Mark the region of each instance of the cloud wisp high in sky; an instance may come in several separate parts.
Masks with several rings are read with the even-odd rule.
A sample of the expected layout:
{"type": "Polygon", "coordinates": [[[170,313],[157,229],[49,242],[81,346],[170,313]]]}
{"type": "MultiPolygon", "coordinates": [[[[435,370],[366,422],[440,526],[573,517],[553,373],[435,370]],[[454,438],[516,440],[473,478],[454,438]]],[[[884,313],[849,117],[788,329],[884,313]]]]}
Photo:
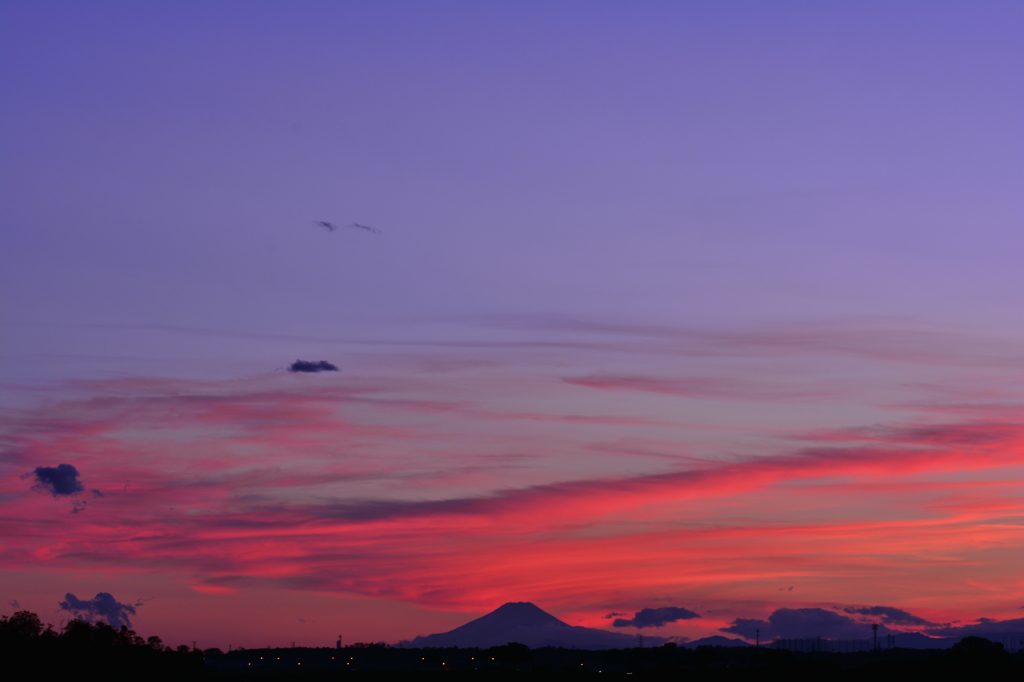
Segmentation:
{"type": "Polygon", "coordinates": [[[1024,7],[1019,4],[723,3],[408,3],[258,3],[241,12],[230,3],[2,3],[0,11],[0,385],[0,596],[43,614],[81,594],[153,594],[145,610],[108,612],[148,633],[207,645],[332,644],[344,625],[346,641],[394,641],[449,630],[506,602],[531,601],[572,625],[615,629],[614,618],[660,638],[765,633],[860,633],[873,622],[890,631],[953,632],[1020,618],[1024,511],[1023,164],[1024,7]]]}

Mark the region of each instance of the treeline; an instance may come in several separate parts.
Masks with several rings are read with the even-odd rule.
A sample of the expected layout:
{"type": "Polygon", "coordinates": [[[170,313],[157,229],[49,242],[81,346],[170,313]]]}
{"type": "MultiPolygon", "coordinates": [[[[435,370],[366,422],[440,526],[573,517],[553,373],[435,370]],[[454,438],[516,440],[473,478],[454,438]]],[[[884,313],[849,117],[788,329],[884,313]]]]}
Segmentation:
{"type": "Polygon", "coordinates": [[[71,620],[58,631],[50,625],[44,625],[38,615],[29,611],[18,611],[12,617],[0,616],[0,656],[4,662],[2,670],[18,674],[7,679],[28,679],[32,677],[94,673],[108,680],[127,679],[167,680],[194,678],[205,674],[203,653],[183,645],[175,649],[163,645],[159,637],[151,637],[145,640],[126,626],[115,628],[103,622],[93,624],[79,619],[71,620]]]}

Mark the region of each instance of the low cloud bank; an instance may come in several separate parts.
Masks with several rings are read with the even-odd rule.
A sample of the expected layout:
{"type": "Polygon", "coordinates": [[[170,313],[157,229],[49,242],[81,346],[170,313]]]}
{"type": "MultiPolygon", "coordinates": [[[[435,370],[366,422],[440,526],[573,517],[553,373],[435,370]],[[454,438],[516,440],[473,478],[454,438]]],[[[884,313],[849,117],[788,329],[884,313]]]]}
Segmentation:
{"type": "Polygon", "coordinates": [[[977,624],[954,627],[948,626],[933,628],[925,630],[927,634],[935,636],[971,636],[1002,635],[1010,633],[1024,635],[1024,618],[1004,620],[996,620],[981,618],[977,624]]]}
{"type": "MultiPolygon", "coordinates": [[[[820,608],[801,608],[797,609],[783,608],[773,612],[767,620],[736,618],[729,627],[720,629],[724,632],[738,635],[747,639],[754,639],[759,629],[761,641],[777,638],[807,638],[820,637],[828,639],[866,639],[874,636],[870,623],[856,620],[851,617],[820,608]]],[[[883,624],[879,628],[879,633],[888,632],[883,624]]]]}
{"type": "Polygon", "coordinates": [[[894,607],[876,606],[872,607],[863,607],[859,608],[847,607],[842,610],[849,614],[859,614],[881,618],[880,622],[884,624],[888,624],[908,626],[926,626],[937,627],[938,624],[930,622],[922,618],[913,615],[908,612],[894,607]]]}
{"type": "Polygon", "coordinates": [[[762,642],[777,638],[795,639],[821,637],[827,639],[868,639],[873,637],[872,623],[878,624],[878,635],[893,634],[909,636],[951,638],[970,636],[999,638],[1008,635],[1024,635],[1024,618],[1005,620],[982,618],[971,624],[955,626],[930,622],[901,609],[884,606],[866,607],[842,607],[841,613],[819,608],[777,609],[766,620],[738,618],[721,631],[754,640],[758,630],[762,642]],[[918,628],[910,631],[894,629],[888,626],[898,626],[918,628]]]}
{"type": "Polygon", "coordinates": [[[666,624],[680,620],[687,620],[702,617],[698,614],[682,607],[662,607],[660,608],[645,608],[635,613],[632,619],[617,618],[613,623],[613,627],[635,627],[639,628],[654,627],[660,627],[666,624]]]}
{"type": "Polygon", "coordinates": [[[131,627],[129,616],[136,615],[136,607],[141,605],[141,602],[133,605],[120,603],[109,593],[100,592],[92,600],[82,600],[70,593],[65,594],[65,601],[59,602],[60,610],[70,612],[77,618],[92,623],[101,620],[116,628],[123,626],[131,627]]]}

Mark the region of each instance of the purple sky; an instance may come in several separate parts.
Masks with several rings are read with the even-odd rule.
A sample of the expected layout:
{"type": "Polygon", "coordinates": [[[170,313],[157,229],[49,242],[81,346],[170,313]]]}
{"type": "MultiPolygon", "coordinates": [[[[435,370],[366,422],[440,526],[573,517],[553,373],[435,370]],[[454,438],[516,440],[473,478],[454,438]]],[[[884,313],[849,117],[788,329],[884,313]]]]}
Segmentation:
{"type": "MultiPolygon", "coordinates": [[[[445,471],[423,484],[364,482],[312,493],[288,489],[287,500],[444,500],[598,476],[660,475],[679,452],[711,461],[774,455],[823,430],[901,428],[939,421],[1018,423],[1024,342],[1024,5],[1017,3],[569,3],[186,3],[5,2],[0,5],[0,403],[6,411],[0,503],[27,525],[30,506],[48,502],[18,477],[35,467],[87,461],[96,473],[117,469],[82,439],[97,419],[155,460],[145,475],[175,481],[180,469],[154,454],[165,442],[134,417],[98,415],[98,401],[228,394],[244,406],[265,392],[293,406],[300,379],[349,382],[309,394],[298,411],[370,390],[408,413],[362,403],[347,415],[391,475],[445,471]],[[334,362],[340,377],[274,375],[297,358],[334,362]],[[411,407],[434,401],[456,411],[431,418],[411,407]],[[483,413],[534,422],[473,421],[483,413]],[[533,456],[532,464],[505,468],[511,456],[533,456]],[[58,413],[75,424],[37,426],[58,413]],[[486,474],[467,474],[469,451],[486,474]],[[343,226],[333,233],[312,225],[318,219],[343,226]],[[353,221],[380,229],[379,235],[345,226],[353,221]],[[604,422],[595,437],[583,417],[604,422]]],[[[472,601],[393,592],[357,582],[315,588],[382,614],[400,603],[426,609],[413,633],[381,621],[365,637],[409,638],[488,610],[501,595],[481,588],[472,601]]],[[[211,568],[153,563],[150,583],[124,554],[74,589],[134,599],[173,573],[184,586],[211,568]]],[[[12,544],[0,566],[44,610],[71,588],[73,564],[43,578],[12,544]]],[[[734,616],[765,615],[772,604],[735,585],[718,590],[688,584],[665,589],[673,605],[736,604],[734,616]]],[[[595,608],[638,611],[654,593],[597,578],[595,608]]],[[[139,608],[139,627],[188,633],[172,616],[145,616],[198,597],[183,586],[139,608]]],[[[900,590],[876,596],[843,586],[833,597],[823,588],[805,604],[895,602],[900,590]]],[[[952,585],[930,574],[936,596],[915,603],[939,616],[952,585]]],[[[567,598],[562,611],[596,625],[581,595],[567,598]]],[[[821,499],[808,497],[790,520],[822,517],[821,499]]],[[[295,451],[264,445],[266,462],[286,466],[295,451]]],[[[220,438],[238,438],[253,425],[241,416],[220,438]]],[[[213,428],[197,415],[174,438],[213,428]]],[[[1002,577],[1018,555],[986,558],[1002,577]]],[[[311,473],[329,468],[319,450],[305,465],[311,473]]],[[[852,514],[876,504],[861,496],[845,509],[852,514]]]]}

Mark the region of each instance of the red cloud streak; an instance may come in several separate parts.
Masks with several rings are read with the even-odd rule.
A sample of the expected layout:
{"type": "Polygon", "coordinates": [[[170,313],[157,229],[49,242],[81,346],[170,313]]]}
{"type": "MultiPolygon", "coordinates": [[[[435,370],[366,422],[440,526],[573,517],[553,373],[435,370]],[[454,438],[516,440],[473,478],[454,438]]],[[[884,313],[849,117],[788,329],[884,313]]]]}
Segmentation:
{"type": "Polygon", "coordinates": [[[749,601],[768,599],[781,583],[796,584],[811,601],[961,603],[971,597],[971,585],[1003,581],[1009,600],[1024,598],[1012,561],[992,561],[1020,553],[1024,520],[1024,425],[1001,408],[998,422],[907,424],[824,432],[809,429],[792,448],[719,460],[680,459],[687,467],[636,474],[626,466],[587,474],[591,428],[647,422],[634,419],[604,420],[578,415],[489,414],[457,404],[388,397],[388,387],[348,387],[340,380],[320,388],[135,384],[108,398],[66,403],[55,411],[23,413],[8,421],[2,494],[6,496],[0,563],[7,569],[170,571],[191,575],[196,589],[218,592],[253,584],[399,599],[440,608],[471,610],[512,598],[550,603],[618,603],[667,595],[725,595],[749,601]],[[20,473],[66,461],[78,467],[86,488],[100,491],[78,515],[28,488],[20,473]],[[547,461],[532,467],[505,455],[553,448],[518,422],[569,425],[563,444],[573,471],[547,461]],[[479,423],[511,423],[511,431],[479,433],[479,423]]]}

